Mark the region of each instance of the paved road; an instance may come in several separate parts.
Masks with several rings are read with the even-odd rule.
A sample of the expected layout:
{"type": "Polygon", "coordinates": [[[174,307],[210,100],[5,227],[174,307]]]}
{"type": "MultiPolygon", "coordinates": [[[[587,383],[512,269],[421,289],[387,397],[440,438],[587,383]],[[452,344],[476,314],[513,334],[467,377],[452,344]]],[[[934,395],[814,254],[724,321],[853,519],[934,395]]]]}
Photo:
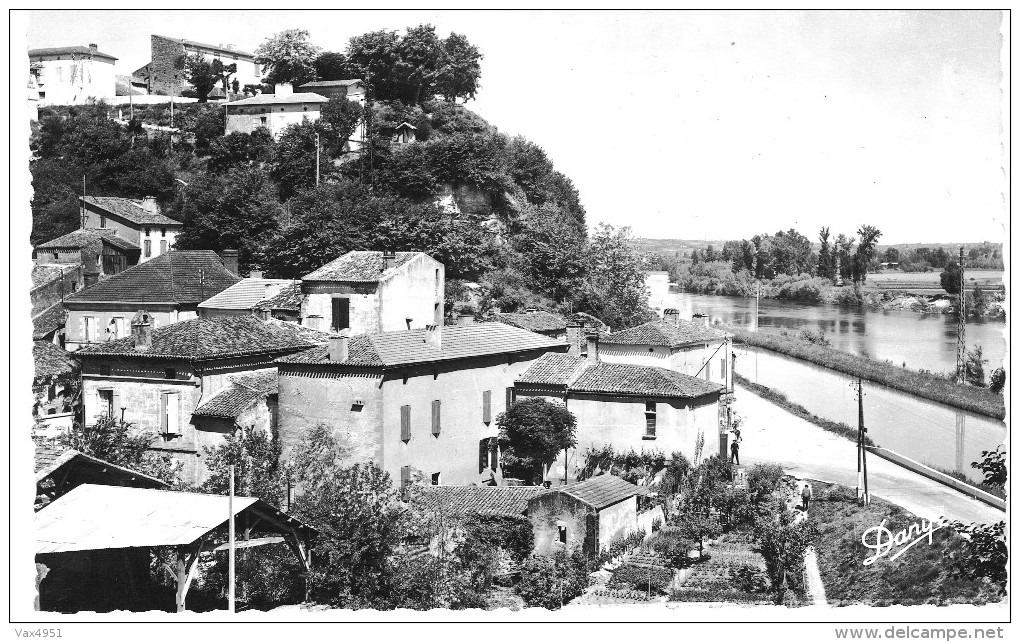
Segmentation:
{"type": "MultiPolygon", "coordinates": [[[[828,432],[757,396],[745,388],[737,385],[735,409],[744,419],[741,429],[742,441],[740,451],[741,463],[773,462],[781,464],[789,474],[836,483],[855,488],[857,483],[856,446],[854,442],[828,432]]],[[[993,523],[1006,519],[1006,513],[966,496],[955,490],[875,456],[868,456],[869,489],[871,494],[895,503],[925,519],[935,519],[941,516],[966,522],[993,523]]]]}

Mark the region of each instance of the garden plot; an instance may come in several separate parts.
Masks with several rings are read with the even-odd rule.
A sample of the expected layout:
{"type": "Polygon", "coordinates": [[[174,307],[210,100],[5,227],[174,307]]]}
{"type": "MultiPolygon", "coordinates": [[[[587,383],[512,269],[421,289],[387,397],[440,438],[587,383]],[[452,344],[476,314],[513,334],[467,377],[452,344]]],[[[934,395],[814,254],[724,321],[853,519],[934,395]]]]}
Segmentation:
{"type": "Polygon", "coordinates": [[[671,593],[670,602],[722,602],[746,604],[772,604],[768,590],[769,583],[765,573],[765,560],[753,550],[753,541],[748,533],[732,532],[724,535],[706,551],[706,559],[680,573],[678,580],[671,593]]]}

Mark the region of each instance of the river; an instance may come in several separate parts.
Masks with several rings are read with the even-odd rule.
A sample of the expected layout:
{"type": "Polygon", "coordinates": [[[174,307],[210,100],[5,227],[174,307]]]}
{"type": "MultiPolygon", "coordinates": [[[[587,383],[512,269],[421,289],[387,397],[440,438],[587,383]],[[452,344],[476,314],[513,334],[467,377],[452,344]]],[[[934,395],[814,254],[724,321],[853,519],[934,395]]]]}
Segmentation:
{"type": "MultiPolygon", "coordinates": [[[[835,349],[905,366],[911,369],[950,372],[956,370],[957,318],[955,314],[924,314],[906,311],[851,308],[822,304],[809,304],[783,300],[761,299],[758,316],[758,331],[776,332],[783,328],[798,331],[803,328],[823,331],[835,349]]],[[[671,291],[666,299],[667,307],[677,307],[688,319],[691,312],[708,314],[712,323],[721,323],[737,327],[753,327],[755,302],[753,298],[693,294],[671,291]]],[[[1006,324],[1000,320],[968,319],[966,339],[969,348],[980,345],[988,362],[985,367],[986,375],[1003,363],[1006,350],[1004,335],[1006,324]]]]}

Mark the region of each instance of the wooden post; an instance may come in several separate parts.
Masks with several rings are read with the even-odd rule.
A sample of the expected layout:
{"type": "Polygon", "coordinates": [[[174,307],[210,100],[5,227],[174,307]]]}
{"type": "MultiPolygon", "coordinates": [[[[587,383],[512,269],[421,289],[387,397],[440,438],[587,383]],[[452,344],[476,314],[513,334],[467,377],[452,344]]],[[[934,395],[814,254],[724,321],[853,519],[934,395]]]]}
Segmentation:
{"type": "Polygon", "coordinates": [[[176,573],[175,572],[177,585],[176,600],[177,612],[183,612],[185,609],[185,599],[187,590],[186,581],[186,555],[184,547],[178,547],[177,550],[176,573]]]}
{"type": "Polygon", "coordinates": [[[228,508],[229,514],[229,530],[228,573],[228,610],[232,613],[236,612],[235,589],[235,522],[233,509],[234,487],[234,465],[228,466],[229,482],[228,508]]]}

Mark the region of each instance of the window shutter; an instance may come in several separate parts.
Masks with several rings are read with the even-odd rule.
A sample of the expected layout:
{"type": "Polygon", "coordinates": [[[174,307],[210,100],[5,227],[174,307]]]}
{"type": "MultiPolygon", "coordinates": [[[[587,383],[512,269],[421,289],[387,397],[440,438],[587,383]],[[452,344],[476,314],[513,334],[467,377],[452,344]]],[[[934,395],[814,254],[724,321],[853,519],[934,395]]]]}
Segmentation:
{"type": "Polygon", "coordinates": [[[160,422],[161,432],[165,435],[168,431],[167,413],[168,397],[168,393],[160,393],[160,422]]]}
{"type": "Polygon", "coordinates": [[[487,424],[491,422],[491,390],[483,391],[483,422],[487,424]]]}
{"type": "Polygon", "coordinates": [[[506,410],[508,410],[512,405],[514,401],[515,395],[515,390],[512,386],[506,388],[506,410]]]}
{"type": "Polygon", "coordinates": [[[112,408],[113,416],[112,418],[119,421],[121,418],[121,404],[120,393],[115,390],[112,393],[112,408]]]}
{"type": "Polygon", "coordinates": [[[400,470],[400,483],[402,488],[407,486],[410,482],[411,477],[410,470],[410,466],[402,466],[400,470]]]}
{"type": "Polygon", "coordinates": [[[479,443],[479,473],[482,473],[488,464],[489,441],[488,438],[483,438],[479,443]]]}
{"type": "Polygon", "coordinates": [[[400,414],[401,428],[401,440],[406,442],[410,440],[411,436],[410,415],[410,405],[405,405],[401,407],[400,414]]]}
{"type": "Polygon", "coordinates": [[[86,332],[85,327],[86,329],[85,317],[79,317],[79,333],[78,335],[82,341],[87,341],[86,332]]]}
{"type": "Polygon", "coordinates": [[[432,403],[432,435],[439,435],[441,430],[441,400],[434,400],[432,403]]]}

